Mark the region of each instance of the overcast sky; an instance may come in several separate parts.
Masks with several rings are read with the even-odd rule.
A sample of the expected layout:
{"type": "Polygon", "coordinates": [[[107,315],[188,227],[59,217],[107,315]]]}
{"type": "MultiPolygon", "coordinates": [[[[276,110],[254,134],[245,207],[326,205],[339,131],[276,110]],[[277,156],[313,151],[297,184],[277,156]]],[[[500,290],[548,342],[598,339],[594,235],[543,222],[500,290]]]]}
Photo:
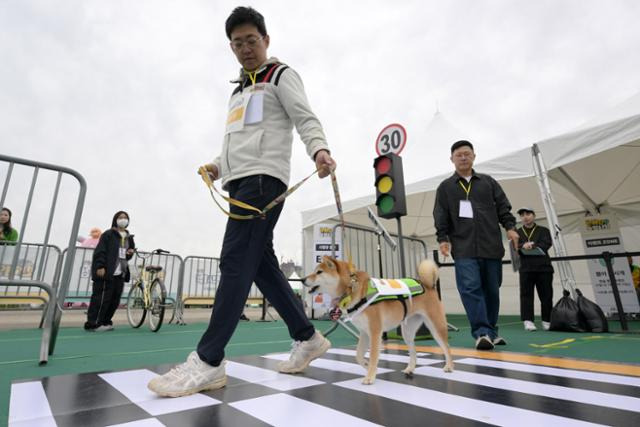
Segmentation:
{"type": "MultiPolygon", "coordinates": [[[[408,140],[404,153],[407,183],[451,170],[448,142],[429,140],[429,124],[437,107],[444,117],[475,143],[478,163],[569,130],[640,91],[640,2],[634,0],[516,1],[334,1],[310,2],[281,0],[250,3],[265,16],[271,43],[269,52],[301,73],[311,105],[323,124],[338,169],[337,173],[343,200],[373,193],[374,142],[379,131],[388,123],[399,122],[407,128],[408,140]]],[[[182,255],[219,256],[226,218],[216,207],[196,174],[197,167],[220,153],[228,98],[239,67],[224,34],[224,21],[235,6],[248,4],[226,1],[0,0],[0,153],[67,166],[80,172],[89,184],[80,233],[87,235],[91,226],[107,227],[115,210],[129,211],[132,230],[141,249],[165,248],[182,255]]],[[[330,181],[314,178],[288,199],[275,233],[277,256],[301,262],[301,211],[333,202],[330,181]]],[[[297,135],[292,156],[292,184],[314,170],[297,135]]],[[[19,222],[25,191],[12,186],[6,204],[14,209],[14,220],[19,222]]],[[[62,206],[56,214],[63,223],[70,215],[62,206]]],[[[31,227],[38,223],[37,217],[29,219],[31,227]]]]}

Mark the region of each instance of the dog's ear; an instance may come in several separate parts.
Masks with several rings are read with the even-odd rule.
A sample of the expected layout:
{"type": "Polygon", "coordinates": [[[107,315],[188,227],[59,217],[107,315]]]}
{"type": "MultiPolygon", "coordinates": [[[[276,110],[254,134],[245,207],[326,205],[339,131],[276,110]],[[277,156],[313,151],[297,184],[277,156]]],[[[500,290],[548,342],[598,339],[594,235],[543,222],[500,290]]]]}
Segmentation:
{"type": "Polygon", "coordinates": [[[323,256],[323,261],[327,267],[333,269],[337,269],[337,263],[335,259],[329,256],[323,256]]]}

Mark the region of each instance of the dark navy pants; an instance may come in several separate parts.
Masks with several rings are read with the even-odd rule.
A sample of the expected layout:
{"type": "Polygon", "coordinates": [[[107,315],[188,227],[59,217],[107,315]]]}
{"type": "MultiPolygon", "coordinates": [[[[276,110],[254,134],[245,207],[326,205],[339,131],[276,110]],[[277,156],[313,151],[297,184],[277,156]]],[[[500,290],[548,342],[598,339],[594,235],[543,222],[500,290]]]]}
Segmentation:
{"type": "MultiPolygon", "coordinates": [[[[273,249],[273,231],[283,207],[283,202],[269,211],[264,219],[240,220],[228,219],[220,259],[221,276],[216,293],[213,309],[209,324],[198,345],[197,352],[201,359],[211,365],[218,366],[224,358],[224,349],[233,334],[244,308],[252,283],[255,282],[259,289],[277,311],[288,327],[290,336],[295,340],[301,341],[308,340],[314,333],[315,329],[306,316],[302,307],[281,270],[273,249]]],[[[229,196],[261,209],[286,190],[286,185],[277,179],[266,175],[255,175],[229,182],[229,196]]],[[[246,214],[251,212],[231,205],[231,213],[246,214]]]]}
{"type": "Polygon", "coordinates": [[[498,330],[497,323],[500,303],[499,290],[502,280],[502,267],[501,260],[480,258],[455,258],[455,266],[456,284],[470,324],[472,336],[476,338],[487,334],[492,340],[498,336],[498,330]]]}

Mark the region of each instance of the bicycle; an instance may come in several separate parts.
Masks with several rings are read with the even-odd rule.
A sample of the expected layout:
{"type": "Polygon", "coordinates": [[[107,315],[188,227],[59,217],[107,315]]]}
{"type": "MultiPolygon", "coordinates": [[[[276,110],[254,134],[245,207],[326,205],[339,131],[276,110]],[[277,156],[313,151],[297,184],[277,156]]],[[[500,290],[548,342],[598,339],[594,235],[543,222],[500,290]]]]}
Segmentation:
{"type": "Polygon", "coordinates": [[[166,305],[167,292],[163,280],[159,277],[159,272],[162,271],[162,267],[152,265],[146,266],[147,259],[154,254],[167,254],[170,252],[161,249],[157,249],[148,254],[143,255],[137,251],[135,253],[136,259],[141,259],[142,263],[139,267],[139,273],[130,290],[127,299],[127,316],[129,324],[134,328],[138,328],[143,324],[148,312],[149,316],[149,326],[152,332],[156,332],[160,329],[165,315],[165,309],[173,304],[166,305]]]}

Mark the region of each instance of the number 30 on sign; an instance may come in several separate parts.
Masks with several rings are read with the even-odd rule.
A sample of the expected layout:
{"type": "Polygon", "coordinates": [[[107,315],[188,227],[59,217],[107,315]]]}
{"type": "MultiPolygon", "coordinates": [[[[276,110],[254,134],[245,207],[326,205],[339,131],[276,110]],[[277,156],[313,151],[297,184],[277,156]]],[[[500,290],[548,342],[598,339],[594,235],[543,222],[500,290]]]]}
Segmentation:
{"type": "Polygon", "coordinates": [[[402,125],[395,123],[387,126],[380,132],[376,140],[376,151],[379,156],[391,153],[398,155],[404,148],[406,143],[407,137],[406,131],[402,125]]]}

